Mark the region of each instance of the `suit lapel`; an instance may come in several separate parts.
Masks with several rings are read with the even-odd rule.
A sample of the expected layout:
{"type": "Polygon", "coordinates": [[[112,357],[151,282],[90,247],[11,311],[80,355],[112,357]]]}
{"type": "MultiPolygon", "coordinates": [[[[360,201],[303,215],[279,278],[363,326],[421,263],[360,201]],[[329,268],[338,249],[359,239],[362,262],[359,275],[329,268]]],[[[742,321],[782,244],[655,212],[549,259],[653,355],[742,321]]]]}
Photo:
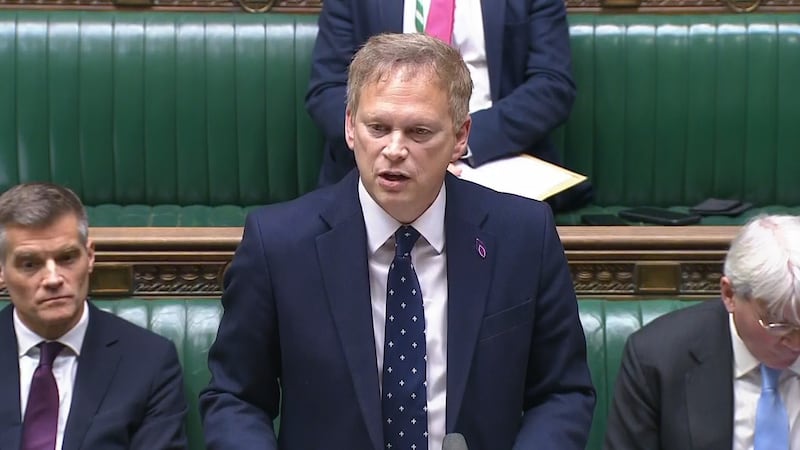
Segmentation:
{"type": "Polygon", "coordinates": [[[720,301],[718,320],[714,325],[714,334],[707,340],[698,343],[689,351],[697,362],[696,366],[686,374],[686,396],[688,419],[692,448],[696,450],[707,449],[731,448],[733,431],[733,355],[729,327],[728,316],[720,301]]]}
{"type": "Polygon", "coordinates": [[[75,383],[72,403],[65,430],[63,450],[78,450],[84,437],[94,418],[115,374],[121,356],[118,345],[118,334],[108,324],[106,314],[88,302],[89,310],[89,322],[81,351],[75,383]]]}
{"type": "Polygon", "coordinates": [[[357,175],[353,173],[339,185],[331,208],[323,213],[322,218],[332,229],[317,237],[317,249],[323,281],[347,365],[353,378],[353,387],[374,448],[379,449],[383,447],[380,398],[376,360],[367,259],[366,231],[363,216],[357,196],[357,175]]]}
{"type": "Polygon", "coordinates": [[[491,99],[496,102],[499,99],[501,70],[503,62],[503,49],[505,14],[506,0],[481,0],[481,4],[484,33],[484,40],[489,76],[491,99]]]}
{"type": "Polygon", "coordinates": [[[463,191],[461,182],[448,175],[446,184],[447,190],[445,221],[448,284],[447,341],[447,399],[446,430],[450,432],[454,428],[461,406],[487,301],[492,272],[495,264],[495,238],[480,227],[487,216],[481,205],[468,197],[463,191]]]}
{"type": "Polygon", "coordinates": [[[19,361],[16,336],[14,330],[12,315],[13,308],[10,304],[0,311],[0,449],[18,449],[20,444],[21,428],[21,419],[19,381],[19,361]]]}

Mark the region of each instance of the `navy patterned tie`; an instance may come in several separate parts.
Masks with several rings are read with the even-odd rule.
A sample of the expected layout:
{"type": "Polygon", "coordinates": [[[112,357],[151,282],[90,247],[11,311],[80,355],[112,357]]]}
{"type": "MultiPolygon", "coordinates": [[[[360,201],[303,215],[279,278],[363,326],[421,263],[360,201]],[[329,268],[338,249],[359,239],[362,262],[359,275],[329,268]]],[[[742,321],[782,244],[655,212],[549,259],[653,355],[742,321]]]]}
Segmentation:
{"type": "Polygon", "coordinates": [[[29,396],[23,423],[22,441],[21,450],[54,450],[56,439],[59,404],[59,395],[57,385],[52,372],[52,366],[56,357],[64,347],[60,342],[45,342],[40,344],[40,357],[39,364],[35,370],[31,382],[29,396]]]}
{"type": "Polygon", "coordinates": [[[420,235],[412,226],[401,226],[395,234],[395,256],[388,273],[383,371],[382,404],[384,440],[386,449],[427,450],[426,350],[425,335],[425,322],[421,289],[411,261],[411,250],[420,235]]]}

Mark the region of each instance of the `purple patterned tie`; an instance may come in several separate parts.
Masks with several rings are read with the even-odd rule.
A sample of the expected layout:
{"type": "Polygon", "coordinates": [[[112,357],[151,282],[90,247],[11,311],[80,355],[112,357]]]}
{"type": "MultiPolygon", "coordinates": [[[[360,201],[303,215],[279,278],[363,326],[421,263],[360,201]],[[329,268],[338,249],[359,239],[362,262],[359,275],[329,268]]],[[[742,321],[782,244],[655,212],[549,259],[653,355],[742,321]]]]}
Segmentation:
{"type": "Polygon", "coordinates": [[[57,385],[52,372],[52,364],[56,357],[65,346],[58,342],[45,342],[39,344],[40,352],[40,360],[32,378],[26,411],[23,422],[22,443],[21,450],[55,450],[59,404],[59,395],[57,385]]]}

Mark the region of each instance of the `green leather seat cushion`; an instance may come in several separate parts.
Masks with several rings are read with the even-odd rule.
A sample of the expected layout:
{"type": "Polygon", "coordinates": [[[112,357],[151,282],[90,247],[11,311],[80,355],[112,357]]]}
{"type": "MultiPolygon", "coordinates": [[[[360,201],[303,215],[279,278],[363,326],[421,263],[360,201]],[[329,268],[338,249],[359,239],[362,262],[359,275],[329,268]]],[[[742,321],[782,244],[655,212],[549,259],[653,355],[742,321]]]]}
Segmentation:
{"type": "MultiPolygon", "coordinates": [[[[211,206],[201,205],[182,206],[176,205],[129,205],[125,206],[108,204],[87,207],[90,224],[95,227],[182,227],[236,227],[243,226],[247,213],[258,206],[243,207],[234,205],[211,206]]],[[[800,215],[800,207],[768,206],[749,210],[736,217],[716,216],[703,217],[701,225],[741,225],[754,216],[762,213],[800,215]]],[[[581,214],[615,214],[619,211],[630,207],[626,206],[589,206],[573,212],[559,214],[555,217],[558,226],[581,225],[581,214]]],[[[669,207],[669,209],[686,213],[690,207],[683,206],[669,207]]]]}
{"type": "MultiPolygon", "coordinates": [[[[777,214],[800,215],[800,206],[789,207],[787,206],[766,206],[764,207],[752,208],[735,217],[716,215],[703,217],[700,223],[702,225],[741,225],[747,222],[751,218],[760,214],[777,214]]],[[[581,225],[581,215],[586,214],[607,214],[616,215],[620,210],[631,208],[631,206],[608,206],[606,207],[593,205],[574,211],[556,215],[556,223],[561,226],[570,225],[581,225]]],[[[667,209],[679,212],[689,212],[690,206],[674,206],[667,209]]]]}

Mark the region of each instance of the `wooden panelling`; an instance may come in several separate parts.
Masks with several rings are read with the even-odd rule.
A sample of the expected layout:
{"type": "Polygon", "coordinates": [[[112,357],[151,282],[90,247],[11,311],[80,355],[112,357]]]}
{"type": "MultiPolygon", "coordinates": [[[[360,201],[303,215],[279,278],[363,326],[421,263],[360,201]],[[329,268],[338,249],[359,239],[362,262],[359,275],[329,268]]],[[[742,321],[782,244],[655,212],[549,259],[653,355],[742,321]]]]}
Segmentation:
{"type": "MultiPolygon", "coordinates": [[[[695,226],[691,227],[625,227],[624,232],[618,227],[591,227],[576,226],[558,228],[567,255],[577,294],[581,297],[636,298],[669,296],[691,298],[716,296],[725,252],[738,227],[695,226]]],[[[242,233],[242,228],[91,228],[90,235],[97,245],[96,263],[91,286],[92,296],[191,297],[218,296],[222,293],[223,274],[231,260],[242,233]]]]}

